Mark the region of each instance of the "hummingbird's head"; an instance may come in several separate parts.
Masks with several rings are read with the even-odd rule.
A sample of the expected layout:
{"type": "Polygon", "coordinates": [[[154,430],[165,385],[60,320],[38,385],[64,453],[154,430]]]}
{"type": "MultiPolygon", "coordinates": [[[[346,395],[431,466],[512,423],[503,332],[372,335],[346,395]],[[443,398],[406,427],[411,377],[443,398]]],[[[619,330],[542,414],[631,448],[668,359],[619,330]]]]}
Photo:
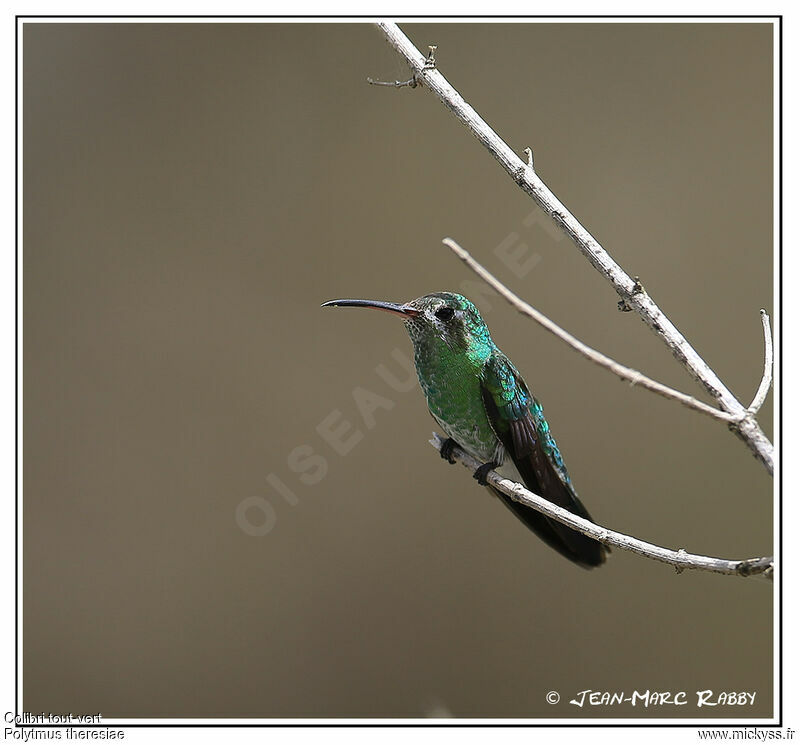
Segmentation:
{"type": "Polygon", "coordinates": [[[410,335],[415,342],[417,338],[435,337],[440,339],[454,350],[463,349],[476,345],[480,346],[492,344],[488,329],[475,305],[463,295],[450,292],[438,292],[423,296],[406,304],[409,309],[417,311],[416,315],[406,318],[406,324],[410,335]]]}
{"type": "Polygon", "coordinates": [[[485,359],[491,353],[492,341],[488,329],[475,305],[463,295],[450,292],[437,292],[416,299],[404,304],[398,304],[379,301],[346,299],[329,301],[323,306],[338,306],[369,307],[389,312],[402,317],[415,347],[442,344],[455,352],[464,352],[478,359],[485,359]]]}

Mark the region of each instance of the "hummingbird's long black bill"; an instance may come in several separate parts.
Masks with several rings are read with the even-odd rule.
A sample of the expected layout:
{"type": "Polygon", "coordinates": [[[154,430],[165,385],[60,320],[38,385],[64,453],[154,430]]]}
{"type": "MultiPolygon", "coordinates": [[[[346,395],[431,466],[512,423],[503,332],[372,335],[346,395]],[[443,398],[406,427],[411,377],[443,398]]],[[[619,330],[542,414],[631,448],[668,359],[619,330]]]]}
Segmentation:
{"type": "Polygon", "coordinates": [[[406,318],[410,318],[419,315],[419,311],[404,305],[381,301],[354,299],[338,299],[323,303],[321,307],[361,307],[372,308],[399,315],[406,318]]]}

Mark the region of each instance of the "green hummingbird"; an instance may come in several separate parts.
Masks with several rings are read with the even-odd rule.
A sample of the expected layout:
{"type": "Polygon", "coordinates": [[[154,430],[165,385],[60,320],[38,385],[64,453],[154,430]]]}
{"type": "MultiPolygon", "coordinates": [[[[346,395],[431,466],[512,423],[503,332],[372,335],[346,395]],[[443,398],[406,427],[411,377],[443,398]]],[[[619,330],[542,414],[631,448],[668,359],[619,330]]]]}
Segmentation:
{"type": "Polygon", "coordinates": [[[402,317],[413,344],[416,371],[431,414],[448,436],[441,451],[442,457],[453,463],[451,450],[456,444],[484,464],[473,474],[480,483],[486,486],[530,529],[550,546],[575,563],[588,569],[605,562],[607,550],[602,544],[559,523],[499,492],[486,482],[487,471],[495,469],[508,478],[523,483],[533,492],[581,517],[592,520],[574,488],[541,406],[512,362],[493,342],[488,328],[475,305],[463,295],[450,292],[435,292],[403,304],[371,300],[341,299],[325,302],[323,306],[367,307],[389,312],[402,317]]]}

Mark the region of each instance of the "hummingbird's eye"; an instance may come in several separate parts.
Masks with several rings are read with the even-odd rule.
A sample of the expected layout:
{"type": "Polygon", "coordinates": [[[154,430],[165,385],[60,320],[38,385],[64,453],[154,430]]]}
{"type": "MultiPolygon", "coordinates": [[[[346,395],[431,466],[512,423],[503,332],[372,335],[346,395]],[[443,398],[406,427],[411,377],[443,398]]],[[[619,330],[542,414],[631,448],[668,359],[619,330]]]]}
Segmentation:
{"type": "Polygon", "coordinates": [[[453,317],[455,313],[454,309],[444,306],[435,311],[435,316],[440,320],[444,322],[450,321],[453,317]]]}

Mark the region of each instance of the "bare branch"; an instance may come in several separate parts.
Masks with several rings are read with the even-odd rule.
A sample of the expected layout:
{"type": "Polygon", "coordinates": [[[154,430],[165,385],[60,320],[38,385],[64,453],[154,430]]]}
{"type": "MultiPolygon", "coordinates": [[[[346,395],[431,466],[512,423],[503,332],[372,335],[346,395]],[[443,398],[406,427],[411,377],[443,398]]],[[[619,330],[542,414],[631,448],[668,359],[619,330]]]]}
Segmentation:
{"type": "Polygon", "coordinates": [[[456,116],[479,140],[519,186],[549,215],[600,273],[610,282],[626,306],[637,312],[647,324],[664,342],[676,357],[718,403],[721,409],[734,417],[730,427],[745,443],[772,475],[774,468],[774,448],[755,420],[642,288],[614,260],[609,254],[557,198],[533,169],[520,159],[450,84],[439,71],[426,63],[426,59],[395,23],[379,22],[378,26],[389,42],[407,61],[419,82],[429,87],[456,116]]]}
{"type": "MultiPolygon", "coordinates": [[[[487,474],[487,481],[500,491],[517,501],[608,546],[617,547],[672,566],[680,573],[685,569],[693,569],[731,575],[746,576],[761,575],[768,579],[772,579],[774,561],[772,557],[760,557],[741,560],[730,560],[687,553],[684,549],[675,550],[664,548],[606,528],[578,516],[529,491],[522,485],[502,477],[493,470],[487,474]]],[[[483,464],[455,445],[450,453],[466,467],[473,471],[483,464]]],[[[433,433],[432,445],[440,452],[445,440],[439,434],[433,433]]]]}
{"type": "Polygon", "coordinates": [[[753,400],[748,408],[748,412],[754,416],[760,409],[765,401],[771,385],[772,380],[773,358],[773,350],[772,337],[770,325],[770,319],[765,309],[760,310],[764,334],[765,353],[764,368],[764,372],[759,387],[753,400]]]}
{"type": "Polygon", "coordinates": [[[623,380],[628,380],[632,386],[640,386],[666,398],[678,401],[685,406],[701,412],[716,419],[731,423],[738,420],[733,415],[722,411],[658,382],[635,370],[619,363],[585,344],[567,332],[550,319],[517,296],[451,238],[444,238],[443,243],[447,246],[479,276],[492,287],[520,312],[532,319],[591,361],[611,371],[623,380]]]}

